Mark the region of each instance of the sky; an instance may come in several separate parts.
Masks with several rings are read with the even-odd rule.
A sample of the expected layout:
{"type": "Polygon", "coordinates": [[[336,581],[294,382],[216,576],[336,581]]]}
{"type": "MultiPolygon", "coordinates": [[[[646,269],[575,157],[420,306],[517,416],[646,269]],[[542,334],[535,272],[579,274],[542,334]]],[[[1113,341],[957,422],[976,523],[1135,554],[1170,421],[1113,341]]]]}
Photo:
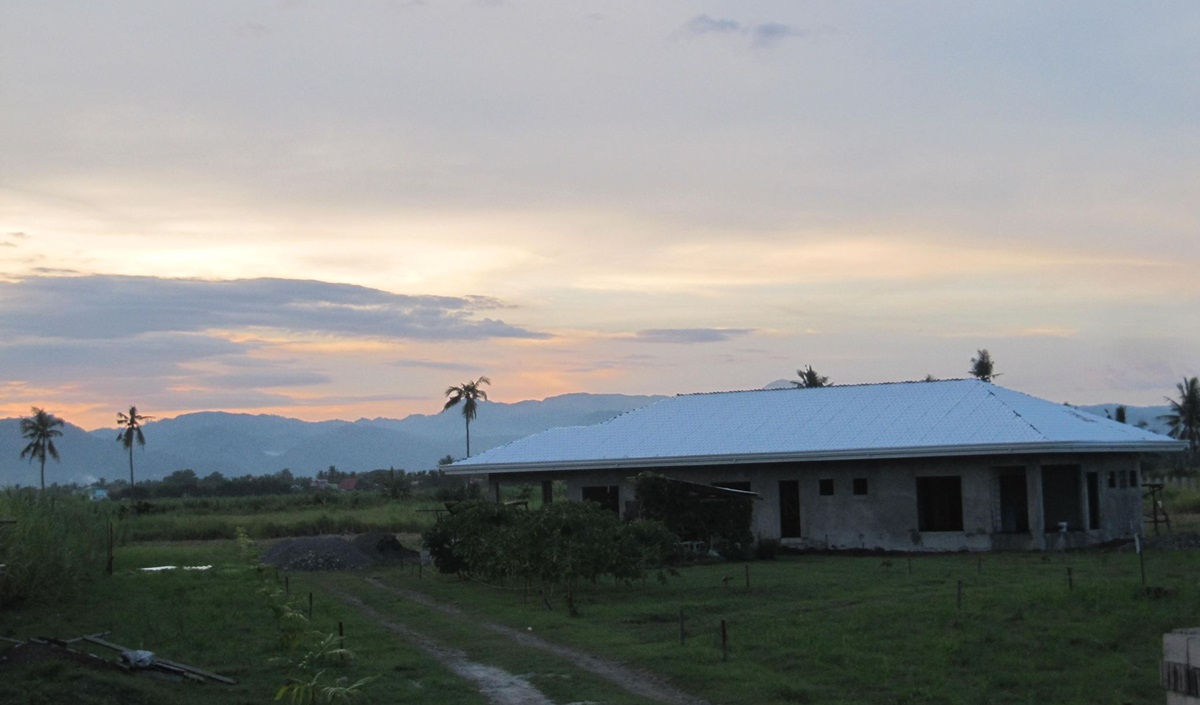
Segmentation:
{"type": "Polygon", "coordinates": [[[109,426],[128,405],[160,418],[201,410],[281,414],[310,420],[436,413],[448,387],[487,374],[491,400],[511,402],[570,392],[661,394],[757,388],[811,365],[836,384],[966,376],[976,350],[988,348],[1004,386],[1060,402],[1158,404],[1200,370],[1200,2],[702,2],[459,0],[76,2],[6,0],[0,15],[0,417],[26,415],[36,405],[86,428],[109,426]]]}

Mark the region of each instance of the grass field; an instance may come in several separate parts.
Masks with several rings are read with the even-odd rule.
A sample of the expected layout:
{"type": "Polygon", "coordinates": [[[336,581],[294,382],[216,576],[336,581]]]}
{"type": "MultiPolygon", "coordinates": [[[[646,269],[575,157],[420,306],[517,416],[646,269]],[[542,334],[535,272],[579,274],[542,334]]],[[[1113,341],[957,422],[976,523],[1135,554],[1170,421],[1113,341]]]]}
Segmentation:
{"type": "MultiPolygon", "coordinates": [[[[0,613],[0,635],[21,639],[43,635],[66,639],[97,632],[110,631],[108,639],[127,647],[150,650],[166,658],[237,679],[237,685],[162,681],[151,677],[93,670],[58,661],[25,664],[0,670],[0,703],[89,703],[137,704],[268,703],[291,675],[303,675],[287,664],[304,654],[304,647],[290,652],[282,647],[281,632],[261,589],[275,582],[274,572],[260,572],[243,562],[233,541],[218,542],[129,546],[117,551],[118,570],[112,577],[99,580],[83,598],[70,604],[30,605],[0,613]],[[215,566],[209,571],[141,572],[138,568],[163,564],[215,566]]],[[[355,658],[347,662],[335,659],[324,665],[323,682],[332,683],[338,678],[377,678],[363,688],[362,702],[428,702],[428,692],[438,693],[438,701],[453,705],[477,705],[485,702],[478,693],[416,649],[403,647],[392,636],[317,593],[311,622],[303,625],[304,632],[335,633],[341,620],[355,658]]],[[[292,575],[288,581],[294,604],[306,613],[308,592],[317,588],[305,575],[292,575]]],[[[107,658],[115,654],[96,650],[107,658]]]]}
{"type": "MultiPolygon", "coordinates": [[[[661,582],[653,578],[633,585],[587,584],[578,595],[579,617],[567,617],[564,604],[524,593],[523,587],[482,585],[409,567],[356,573],[278,575],[251,567],[233,540],[131,541],[136,535],[196,539],[211,530],[222,536],[245,524],[257,536],[321,533],[325,523],[411,531],[431,521],[434,502],[386,502],[366,497],[314,506],[292,497],[173,504],[168,512],[122,518],[127,543],[117,548],[115,575],[96,578],[78,600],[6,605],[0,612],[0,637],[70,637],[107,630],[112,641],[236,678],[238,685],[175,683],[91,670],[53,660],[0,670],[0,703],[267,703],[288,678],[313,675],[294,666],[308,648],[284,649],[282,621],[273,616],[286,578],[293,612],[307,613],[307,594],[314,593],[313,618],[298,627],[309,643],[343,623],[354,660],[322,664],[321,683],[372,677],[357,702],[465,705],[486,702],[476,688],[335,596],[355,595],[379,614],[463,650],[467,657],[524,675],[555,702],[645,703],[566,660],[531,651],[479,626],[484,621],[500,623],[644,669],[711,703],[886,703],[1160,703],[1164,697],[1157,681],[1163,631],[1200,624],[1200,550],[1149,551],[1144,558],[1149,592],[1142,585],[1137,554],[1127,551],[907,556],[804,555],[768,561],[690,566],[661,582]],[[462,610],[458,617],[400,597],[395,590],[416,591],[462,610]],[[145,573],[137,568],[163,564],[213,564],[210,571],[145,573]],[[720,643],[722,619],[728,636],[727,652],[720,643]],[[389,590],[367,582],[372,575],[389,590]]],[[[1197,525],[1200,492],[1173,489],[1167,496],[1175,527],[1197,525]]]]}
{"type": "Polygon", "coordinates": [[[639,664],[716,703],[1159,703],[1165,697],[1157,684],[1162,632],[1194,623],[1200,615],[1200,589],[1195,585],[1200,553],[1193,551],[1148,555],[1149,594],[1141,589],[1138,559],[1134,553],[960,555],[912,557],[894,557],[803,556],[749,564],[750,588],[745,588],[745,566],[724,564],[686,568],[665,584],[593,587],[580,596],[581,617],[567,618],[561,608],[549,612],[536,599],[525,605],[523,592],[395,571],[385,578],[390,584],[420,590],[463,608],[468,614],[531,630],[546,637],[639,664]],[[729,647],[726,661],[720,643],[720,620],[726,620],[729,647]],[[680,645],[679,613],[684,615],[685,643],[680,645]],[[962,581],[962,607],[958,602],[958,582],[962,581]]]}

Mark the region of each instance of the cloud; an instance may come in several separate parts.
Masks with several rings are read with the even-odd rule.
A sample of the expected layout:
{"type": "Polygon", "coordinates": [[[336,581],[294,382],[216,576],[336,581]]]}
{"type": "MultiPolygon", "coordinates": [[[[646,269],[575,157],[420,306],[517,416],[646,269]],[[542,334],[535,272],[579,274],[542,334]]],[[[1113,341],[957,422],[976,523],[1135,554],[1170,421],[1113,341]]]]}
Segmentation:
{"type": "Polygon", "coordinates": [[[71,339],[117,339],[157,332],[199,332],[217,330],[273,329],[305,334],[426,340],[479,340],[493,338],[540,339],[549,336],[490,318],[476,318],[477,312],[503,307],[502,302],[486,297],[407,296],[361,286],[306,280],[270,279],[210,280],[101,275],[83,276],[35,276],[0,284],[0,327],[11,335],[71,339]]]}
{"type": "Polygon", "coordinates": [[[433,369],[456,371],[474,371],[477,367],[469,365],[458,363],[434,361],[430,360],[399,360],[391,363],[394,366],[408,368],[433,369]]]}
{"type": "Polygon", "coordinates": [[[292,387],[318,385],[327,383],[331,381],[331,377],[326,374],[308,371],[278,370],[264,370],[252,372],[243,372],[209,376],[198,379],[208,386],[238,389],[257,389],[275,387],[292,387]]]}
{"type": "Polygon", "coordinates": [[[625,339],[639,342],[686,344],[721,342],[752,333],[754,329],[708,328],[688,328],[686,329],[650,329],[639,331],[633,336],[625,339]]]}
{"type": "Polygon", "coordinates": [[[737,35],[749,37],[755,46],[763,47],[772,45],[788,38],[805,36],[811,33],[809,30],[796,28],[790,25],[778,22],[767,22],[756,24],[749,24],[728,18],[716,18],[701,13],[685,23],[679,30],[684,35],[695,37],[714,34],[719,35],[737,35]]]}
{"type": "Polygon", "coordinates": [[[18,247],[17,242],[28,239],[28,235],[24,232],[16,231],[0,234],[0,247],[18,247]]]}
{"type": "Polygon", "coordinates": [[[796,37],[806,35],[806,31],[797,29],[785,24],[772,22],[757,25],[751,28],[750,32],[754,38],[754,42],[759,45],[770,44],[791,37],[796,37]]]}
{"type": "Polygon", "coordinates": [[[686,22],[681,29],[685,33],[693,35],[700,35],[712,33],[739,33],[745,31],[741,23],[735,20],[724,18],[717,19],[705,14],[701,14],[686,22]]]}

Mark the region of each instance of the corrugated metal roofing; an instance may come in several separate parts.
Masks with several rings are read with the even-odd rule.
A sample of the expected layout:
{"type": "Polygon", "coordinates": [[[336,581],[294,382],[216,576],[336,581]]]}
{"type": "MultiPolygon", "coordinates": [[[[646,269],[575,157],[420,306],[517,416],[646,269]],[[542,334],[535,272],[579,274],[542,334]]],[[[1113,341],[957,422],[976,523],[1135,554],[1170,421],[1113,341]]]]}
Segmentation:
{"type": "Polygon", "coordinates": [[[557,428],[536,434],[455,463],[451,469],[477,473],[483,471],[831,459],[1038,452],[1175,451],[1184,445],[1167,437],[978,380],[976,379],[837,386],[808,389],[775,389],[683,395],[661,401],[593,426],[557,428]]]}

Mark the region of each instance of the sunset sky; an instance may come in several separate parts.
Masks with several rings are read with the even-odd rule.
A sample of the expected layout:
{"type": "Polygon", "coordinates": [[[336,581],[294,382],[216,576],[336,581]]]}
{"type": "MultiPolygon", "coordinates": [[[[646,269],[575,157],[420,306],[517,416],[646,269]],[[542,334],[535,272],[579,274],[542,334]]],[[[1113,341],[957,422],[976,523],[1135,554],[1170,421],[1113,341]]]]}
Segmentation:
{"type": "Polygon", "coordinates": [[[575,391],[661,394],[760,387],[810,364],[837,384],[964,376],[977,349],[990,349],[1003,385],[1059,402],[1158,404],[1200,363],[1200,2],[892,2],[230,1],[70,2],[5,0],[0,12],[0,417],[26,415],[34,404],[87,428],[110,426],[130,403],[160,418],[203,409],[274,413],[312,420],[436,413],[446,386],[488,374],[491,399],[510,402],[575,391]]]}

